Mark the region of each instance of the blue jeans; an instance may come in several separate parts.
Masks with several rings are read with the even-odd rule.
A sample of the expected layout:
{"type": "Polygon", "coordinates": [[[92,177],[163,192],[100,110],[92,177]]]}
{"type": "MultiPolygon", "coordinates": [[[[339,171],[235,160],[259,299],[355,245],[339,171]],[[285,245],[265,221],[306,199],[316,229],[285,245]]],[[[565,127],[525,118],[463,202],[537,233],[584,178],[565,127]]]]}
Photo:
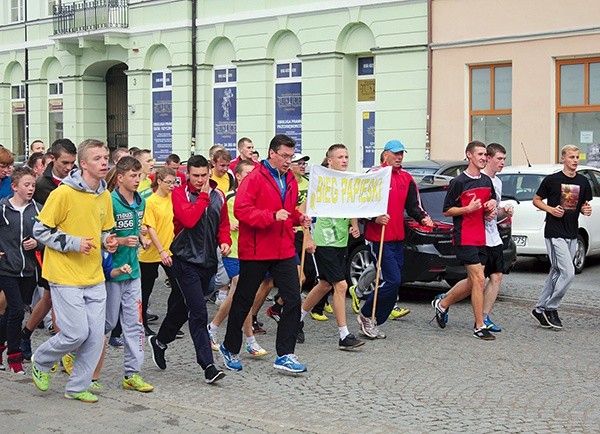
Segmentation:
{"type": "MultiPolygon", "coordinates": [[[[401,282],[402,269],[404,264],[404,245],[403,241],[389,241],[383,243],[379,288],[375,315],[378,325],[384,324],[393,309],[398,296],[398,292],[401,282]]],[[[373,306],[375,291],[368,296],[368,297],[361,310],[361,314],[366,317],[371,318],[373,306]]],[[[378,256],[380,243],[373,242],[371,245],[371,254],[376,264],[378,256]]]]}

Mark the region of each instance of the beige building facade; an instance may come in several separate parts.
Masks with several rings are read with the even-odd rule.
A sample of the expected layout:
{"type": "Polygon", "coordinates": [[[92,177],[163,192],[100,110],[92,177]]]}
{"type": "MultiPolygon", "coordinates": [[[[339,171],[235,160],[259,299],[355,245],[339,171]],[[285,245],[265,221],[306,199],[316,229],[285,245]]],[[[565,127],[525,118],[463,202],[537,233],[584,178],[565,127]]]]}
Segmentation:
{"type": "Polygon", "coordinates": [[[580,146],[582,162],[600,167],[600,3],[596,0],[432,0],[431,5],[431,61],[430,138],[431,158],[463,158],[466,143],[472,140],[501,143],[507,147],[510,164],[525,164],[527,155],[531,163],[551,163],[559,161],[559,149],[567,143],[580,146]]]}

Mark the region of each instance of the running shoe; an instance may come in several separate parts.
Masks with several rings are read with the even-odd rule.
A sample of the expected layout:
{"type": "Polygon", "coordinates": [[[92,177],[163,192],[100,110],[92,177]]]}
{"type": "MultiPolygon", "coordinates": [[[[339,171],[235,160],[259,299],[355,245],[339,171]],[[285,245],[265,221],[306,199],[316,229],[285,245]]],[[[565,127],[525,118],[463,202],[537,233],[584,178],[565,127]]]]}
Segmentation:
{"type": "Polygon", "coordinates": [[[148,311],[147,310],[146,319],[147,317],[147,322],[154,322],[158,320],[159,318],[159,316],[155,314],[148,311]]]}
{"type": "Polygon", "coordinates": [[[531,312],[531,316],[536,320],[538,321],[542,328],[550,328],[552,327],[547,321],[543,313],[538,313],[534,308],[531,312]]]}
{"type": "Polygon", "coordinates": [[[411,312],[410,309],[400,307],[396,304],[391,312],[389,316],[389,319],[396,320],[401,318],[407,315],[411,312]]]}
{"type": "Polygon", "coordinates": [[[205,382],[208,384],[212,384],[218,381],[226,376],[226,374],[222,371],[217,369],[214,365],[215,364],[209,364],[205,370],[205,382]]]}
{"type": "Polygon", "coordinates": [[[552,328],[561,329],[563,328],[563,326],[558,314],[557,310],[544,310],[543,313],[542,313],[547,322],[552,328]]]}
{"type": "Polygon", "coordinates": [[[502,331],[501,327],[500,327],[493,322],[490,318],[489,315],[485,315],[484,318],[484,324],[486,328],[492,332],[500,332],[502,331]]]}
{"type": "Polygon", "coordinates": [[[371,319],[366,317],[361,314],[357,315],[357,321],[361,329],[363,335],[371,339],[377,339],[377,330],[374,329],[375,325],[372,323],[371,319]]]}
{"type": "Polygon", "coordinates": [[[50,373],[43,372],[36,367],[34,360],[34,356],[33,355],[31,360],[32,374],[32,378],[35,385],[40,391],[47,391],[49,387],[50,383],[50,373]]]}
{"type": "Polygon", "coordinates": [[[251,355],[254,357],[260,357],[264,356],[268,354],[269,353],[265,350],[264,350],[256,341],[251,344],[246,345],[246,351],[251,355]]]}
{"type": "Polygon", "coordinates": [[[262,327],[262,323],[261,323],[257,321],[253,321],[252,326],[253,330],[253,334],[256,335],[266,334],[267,333],[265,329],[262,327]]]}
{"type": "Polygon", "coordinates": [[[0,371],[5,371],[6,368],[5,367],[3,362],[3,358],[2,354],[7,348],[7,346],[5,345],[0,345],[0,371]]]}
{"type": "Polygon", "coordinates": [[[123,388],[127,390],[133,390],[145,393],[153,391],[154,387],[144,381],[142,377],[138,374],[134,374],[128,378],[126,377],[123,378],[123,388]]]}
{"type": "Polygon", "coordinates": [[[324,313],[312,312],[310,314],[311,318],[317,321],[326,321],[329,319],[324,313]]]}
{"type": "Polygon", "coordinates": [[[365,342],[358,339],[352,334],[348,334],[343,340],[341,338],[339,341],[339,349],[344,350],[349,350],[363,346],[365,342]]]}
{"type": "Polygon", "coordinates": [[[70,375],[73,369],[75,359],[75,355],[70,353],[68,353],[63,356],[61,360],[62,360],[63,371],[70,375]]]}
{"type": "Polygon", "coordinates": [[[327,303],[326,302],[323,309],[325,313],[329,314],[333,314],[334,312],[332,307],[331,304],[327,303]]]}
{"type": "Polygon", "coordinates": [[[450,309],[445,309],[439,305],[441,301],[445,296],[445,294],[439,294],[432,300],[431,304],[434,309],[435,315],[433,319],[430,322],[435,319],[437,323],[440,328],[445,328],[448,321],[448,310],[450,309]]]}
{"type": "Polygon", "coordinates": [[[180,339],[184,337],[185,335],[185,333],[183,331],[179,330],[176,334],[176,339],[180,339]]]}
{"type": "Polygon", "coordinates": [[[156,336],[149,336],[148,339],[154,363],[160,370],[165,370],[167,366],[166,364],[165,353],[167,346],[163,344],[158,341],[156,336]]]}
{"type": "Polygon", "coordinates": [[[219,345],[216,333],[212,333],[210,328],[210,324],[208,324],[207,327],[208,334],[211,346],[212,351],[219,351],[219,345]]]}
{"type": "Polygon", "coordinates": [[[122,338],[120,337],[110,337],[107,344],[115,348],[121,348],[124,346],[124,342],[122,338]]]}
{"type": "Polygon", "coordinates": [[[279,312],[273,307],[275,306],[270,306],[266,311],[266,315],[278,323],[280,321],[281,317],[281,313],[279,310],[279,312]]]}
{"type": "Polygon", "coordinates": [[[103,389],[103,385],[98,381],[93,379],[89,387],[88,388],[89,391],[92,391],[97,392],[102,390],[103,389]]]}
{"type": "Polygon", "coordinates": [[[277,369],[282,370],[293,373],[299,373],[307,371],[307,367],[299,362],[295,354],[288,354],[276,358],[273,367],[277,369]]]}
{"type": "Polygon", "coordinates": [[[23,357],[21,351],[16,353],[10,354],[7,357],[8,364],[9,366],[9,370],[13,373],[21,375],[25,375],[25,371],[23,369],[23,357]]]}
{"type": "Polygon", "coordinates": [[[235,371],[242,371],[243,367],[239,360],[238,355],[230,352],[221,344],[219,349],[225,365],[229,369],[235,371]]]}
{"type": "Polygon", "coordinates": [[[356,287],[357,286],[353,285],[349,287],[349,292],[351,296],[352,301],[351,305],[353,310],[356,314],[360,314],[360,299],[356,291],[356,287]]]}
{"type": "Polygon", "coordinates": [[[494,335],[493,335],[485,326],[478,329],[474,328],[473,335],[476,339],[477,338],[488,341],[487,340],[491,341],[496,339],[494,335]]]}
{"type": "Polygon", "coordinates": [[[72,394],[68,393],[64,394],[65,398],[72,400],[78,400],[85,403],[95,403],[98,401],[98,397],[94,394],[86,390],[86,391],[81,392],[72,394]]]}
{"type": "Polygon", "coordinates": [[[374,325],[373,323],[372,331],[375,333],[376,339],[386,339],[386,335],[380,330],[376,323],[374,325]]]}

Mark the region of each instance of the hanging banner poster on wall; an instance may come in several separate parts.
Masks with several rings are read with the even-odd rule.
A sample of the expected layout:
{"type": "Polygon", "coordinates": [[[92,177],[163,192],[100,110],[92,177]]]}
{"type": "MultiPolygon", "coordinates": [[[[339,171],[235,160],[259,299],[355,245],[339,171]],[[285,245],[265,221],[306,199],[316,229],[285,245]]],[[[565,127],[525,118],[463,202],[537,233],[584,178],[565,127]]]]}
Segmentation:
{"type": "Polygon", "coordinates": [[[367,111],[362,113],[362,136],[363,158],[363,168],[372,168],[375,164],[375,111],[367,111]]]}
{"type": "Polygon", "coordinates": [[[236,135],[237,126],[236,91],[236,87],[219,87],[214,89],[214,145],[220,145],[225,147],[230,153],[233,159],[236,157],[237,146],[236,135]]]}
{"type": "Polygon", "coordinates": [[[285,83],[276,84],[276,88],[275,133],[288,135],[296,141],[296,152],[301,152],[302,148],[302,105],[301,82],[285,83]]]}
{"type": "Polygon", "coordinates": [[[165,91],[153,91],[152,96],[152,124],[153,128],[152,137],[152,145],[153,155],[156,161],[160,162],[164,162],[168,156],[172,153],[172,90],[165,91]]]}

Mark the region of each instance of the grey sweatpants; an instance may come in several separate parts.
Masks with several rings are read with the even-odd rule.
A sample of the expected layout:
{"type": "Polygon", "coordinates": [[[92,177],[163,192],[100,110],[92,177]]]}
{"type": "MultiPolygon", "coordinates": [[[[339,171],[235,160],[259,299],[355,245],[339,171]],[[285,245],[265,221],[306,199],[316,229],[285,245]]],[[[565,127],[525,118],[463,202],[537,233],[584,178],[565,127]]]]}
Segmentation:
{"type": "Polygon", "coordinates": [[[545,241],[551,266],[549,273],[542,290],[541,295],[536,307],[537,311],[552,310],[557,310],[563,297],[574,279],[575,273],[573,262],[577,247],[577,239],[551,238],[545,238],[545,241]]]}
{"type": "Polygon", "coordinates": [[[102,352],[103,342],[103,326],[105,319],[106,291],[105,282],[90,286],[75,287],[50,283],[53,305],[56,321],[60,331],[55,335],[40,345],[34,355],[36,367],[44,372],[50,372],[53,364],[70,351],[77,349],[73,370],[67,382],[65,389],[67,393],[72,394],[85,391],[90,386],[93,374],[102,352]]]}
{"type": "Polygon", "coordinates": [[[107,289],[106,314],[105,333],[112,332],[119,318],[122,329],[124,344],[124,376],[130,376],[140,372],[144,359],[144,331],[142,315],[141,284],[140,278],[117,281],[110,281],[106,283],[107,289]]]}

